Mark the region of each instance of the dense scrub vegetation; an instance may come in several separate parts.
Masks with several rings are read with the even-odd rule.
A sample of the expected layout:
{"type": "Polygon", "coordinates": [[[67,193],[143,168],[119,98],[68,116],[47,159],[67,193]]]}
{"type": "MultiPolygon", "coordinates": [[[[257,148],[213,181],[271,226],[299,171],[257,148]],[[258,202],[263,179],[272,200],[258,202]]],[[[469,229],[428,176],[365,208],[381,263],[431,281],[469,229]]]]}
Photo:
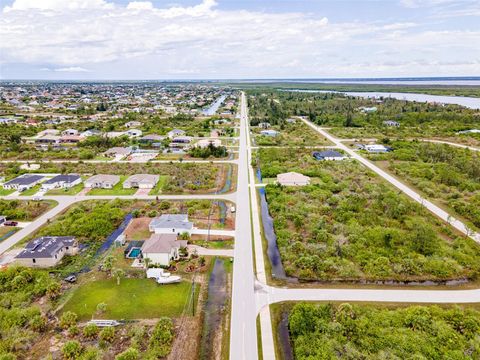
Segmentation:
{"type": "Polygon", "coordinates": [[[387,154],[369,156],[371,160],[381,161],[388,160],[387,166],[389,170],[418,188],[430,198],[438,200],[452,209],[459,215],[465,218],[478,228],[480,228],[480,153],[471,150],[458,148],[443,144],[400,141],[395,141],[390,144],[396,149],[392,152],[387,154]]]}
{"type": "Polygon", "coordinates": [[[450,308],[441,308],[437,306],[411,306],[399,308],[384,308],[371,305],[352,305],[347,303],[338,305],[324,304],[320,305],[301,303],[294,306],[289,316],[289,328],[296,360],[318,359],[466,359],[480,359],[480,312],[472,309],[450,308]]]}
{"type": "Polygon", "coordinates": [[[47,271],[36,270],[20,267],[9,267],[5,270],[0,272],[0,329],[1,333],[0,340],[0,358],[13,359],[33,344],[36,340],[47,328],[47,319],[46,315],[35,302],[46,295],[48,301],[55,299],[60,293],[60,284],[55,280],[50,277],[47,271]]]}
{"type": "Polygon", "coordinates": [[[5,216],[10,220],[25,221],[31,221],[45,212],[52,206],[52,202],[44,201],[30,201],[8,200],[0,200],[0,215],[5,216]]]}
{"type": "Polygon", "coordinates": [[[456,135],[458,131],[480,127],[480,114],[474,110],[455,105],[440,105],[399,100],[391,98],[384,98],[380,101],[369,99],[357,98],[335,93],[312,93],[265,90],[250,90],[248,99],[252,125],[266,120],[273,125],[280,125],[291,115],[304,116],[318,125],[332,127],[332,133],[338,136],[346,138],[385,137],[453,137],[458,141],[480,143],[480,135],[474,134],[456,135]],[[400,127],[388,127],[382,122],[391,120],[398,122],[400,127]],[[377,112],[363,112],[361,107],[377,107],[377,112]]]}
{"type": "MultiPolygon", "coordinates": [[[[435,218],[420,205],[400,194],[358,163],[353,161],[337,162],[319,162],[318,166],[296,169],[309,176],[315,176],[311,185],[302,187],[284,187],[273,185],[266,185],[266,194],[284,267],[288,275],[308,280],[394,280],[403,281],[426,280],[442,280],[477,277],[480,266],[477,260],[480,255],[480,247],[469,239],[456,236],[448,226],[435,218]]],[[[265,152],[261,149],[260,160],[262,171],[272,176],[283,168],[274,163],[272,168],[262,156],[265,152]]],[[[270,152],[283,153],[281,149],[269,149],[270,152]]]]}

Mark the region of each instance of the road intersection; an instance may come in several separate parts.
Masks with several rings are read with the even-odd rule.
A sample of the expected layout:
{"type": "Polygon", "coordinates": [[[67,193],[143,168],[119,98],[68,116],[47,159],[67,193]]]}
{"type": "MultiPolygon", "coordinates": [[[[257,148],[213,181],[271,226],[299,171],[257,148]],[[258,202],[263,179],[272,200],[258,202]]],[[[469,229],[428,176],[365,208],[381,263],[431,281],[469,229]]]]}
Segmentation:
{"type": "MultiPolygon", "coordinates": [[[[67,196],[43,196],[42,199],[55,201],[59,204],[36,219],[0,244],[0,255],[51,219],[64,211],[73,204],[81,201],[121,199],[153,200],[157,199],[168,200],[204,199],[232,201],[236,203],[235,249],[227,253],[234,256],[232,296],[232,308],[230,330],[230,360],[256,360],[259,356],[258,352],[256,319],[259,314],[261,336],[262,358],[266,360],[275,359],[275,352],[270,309],[269,304],[287,301],[350,301],[416,303],[467,303],[480,302],[480,289],[464,290],[427,290],[407,288],[399,290],[391,289],[372,289],[358,288],[354,289],[302,288],[281,288],[268,285],[264,254],[254,169],[252,165],[252,150],[256,148],[251,145],[246,95],[242,92],[238,159],[214,162],[236,163],[238,167],[237,192],[219,195],[212,194],[198,195],[91,196],[87,195],[67,196]]],[[[461,221],[453,218],[446,212],[422,197],[412,189],[378,167],[344,144],[342,139],[337,139],[324,130],[304,119],[306,124],[335,144],[327,147],[340,149],[379,175],[440,218],[476,241],[480,243],[480,234],[471,232],[461,221]]],[[[3,196],[2,199],[33,200],[33,196],[3,196]]],[[[210,250],[213,256],[216,250],[210,250]]],[[[169,161],[152,161],[156,162],[171,162],[169,161]]],[[[194,161],[199,163],[208,161],[194,161]]]]}

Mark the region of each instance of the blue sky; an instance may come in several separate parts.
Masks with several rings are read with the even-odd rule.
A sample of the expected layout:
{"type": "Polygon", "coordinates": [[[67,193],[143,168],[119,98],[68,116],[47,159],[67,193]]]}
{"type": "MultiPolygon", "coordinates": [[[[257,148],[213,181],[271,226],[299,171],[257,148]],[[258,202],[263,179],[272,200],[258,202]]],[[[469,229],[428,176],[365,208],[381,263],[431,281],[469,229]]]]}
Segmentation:
{"type": "Polygon", "coordinates": [[[124,0],[2,0],[0,15],[0,79],[156,79],[249,78],[376,77],[419,76],[480,76],[480,0],[392,0],[388,1],[262,0],[235,1],[231,0],[140,1],[124,0]]]}

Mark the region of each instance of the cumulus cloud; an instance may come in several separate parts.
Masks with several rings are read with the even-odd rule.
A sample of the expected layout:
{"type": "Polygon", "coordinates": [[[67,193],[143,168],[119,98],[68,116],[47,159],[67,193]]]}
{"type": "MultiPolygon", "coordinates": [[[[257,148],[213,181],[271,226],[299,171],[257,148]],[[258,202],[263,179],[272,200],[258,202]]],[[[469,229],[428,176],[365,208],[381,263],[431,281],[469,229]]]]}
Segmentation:
{"type": "Polygon", "coordinates": [[[0,18],[0,64],[22,64],[53,69],[66,69],[70,72],[84,73],[91,68],[91,74],[101,78],[104,74],[96,71],[109,71],[144,78],[158,78],[182,74],[201,77],[272,77],[382,75],[412,74],[414,68],[421,74],[429,65],[422,65],[422,59],[437,59],[444,62],[443,69],[460,69],[468,74],[480,72],[479,63],[465,60],[480,59],[480,49],[471,45],[480,42],[480,31],[455,30],[443,31],[429,31],[411,22],[333,22],[317,14],[293,12],[267,12],[240,10],[220,10],[215,0],[205,0],[192,6],[155,7],[151,1],[130,1],[127,5],[114,4],[105,0],[17,0],[10,6],[4,8],[0,18]]]}

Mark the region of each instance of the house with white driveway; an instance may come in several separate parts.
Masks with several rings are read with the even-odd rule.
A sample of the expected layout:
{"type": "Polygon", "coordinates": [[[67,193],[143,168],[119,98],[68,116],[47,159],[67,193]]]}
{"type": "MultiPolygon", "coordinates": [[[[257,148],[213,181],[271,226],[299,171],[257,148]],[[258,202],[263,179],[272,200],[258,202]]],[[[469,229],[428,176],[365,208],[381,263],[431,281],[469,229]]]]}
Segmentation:
{"type": "Polygon", "coordinates": [[[80,176],[75,174],[71,174],[65,175],[61,174],[61,175],[54,176],[53,178],[49,179],[42,183],[42,190],[49,190],[57,188],[63,188],[65,189],[73,187],[81,183],[82,181],[81,177],[80,176]]]}
{"type": "Polygon", "coordinates": [[[105,175],[101,174],[99,175],[95,175],[91,177],[86,181],[85,182],[85,187],[88,188],[98,188],[109,189],[113,188],[116,184],[120,182],[120,176],[116,175],[105,175]]]}
{"type": "Polygon", "coordinates": [[[178,234],[186,233],[191,234],[194,228],[193,223],[188,220],[188,214],[165,214],[158,217],[153,218],[149,225],[149,230],[156,234],[178,234]]]}
{"type": "Polygon", "coordinates": [[[125,180],[123,184],[123,188],[128,189],[132,188],[145,189],[151,189],[155,187],[159,180],[159,175],[143,174],[137,174],[131,176],[125,180]]]}

